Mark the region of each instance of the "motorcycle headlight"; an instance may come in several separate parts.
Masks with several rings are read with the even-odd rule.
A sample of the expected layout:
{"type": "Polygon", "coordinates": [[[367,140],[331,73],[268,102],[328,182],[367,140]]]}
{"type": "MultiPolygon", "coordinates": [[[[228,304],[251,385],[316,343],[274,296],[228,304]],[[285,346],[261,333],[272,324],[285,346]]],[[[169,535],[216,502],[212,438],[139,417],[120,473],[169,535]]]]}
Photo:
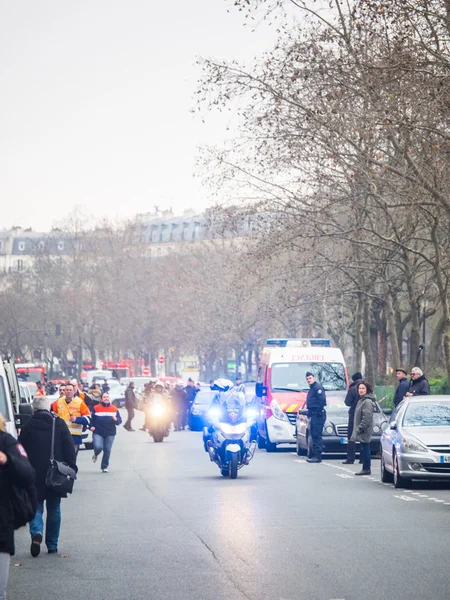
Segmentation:
{"type": "Polygon", "coordinates": [[[247,424],[246,423],[242,423],[237,425],[232,425],[225,423],[221,423],[220,426],[223,432],[224,433],[228,435],[237,434],[244,434],[247,428],[247,424]]]}
{"type": "Polygon", "coordinates": [[[219,407],[216,406],[216,407],[211,408],[208,412],[208,416],[211,420],[219,418],[221,412],[219,407]]]}
{"type": "Polygon", "coordinates": [[[247,419],[251,420],[255,420],[257,418],[258,414],[258,413],[255,409],[251,408],[250,407],[247,411],[247,419]]]}
{"type": "Polygon", "coordinates": [[[323,430],[323,434],[328,435],[332,435],[334,434],[334,430],[332,425],[326,425],[323,430]]]}
{"type": "Polygon", "coordinates": [[[270,408],[273,414],[277,419],[285,421],[289,421],[287,416],[281,409],[277,401],[278,400],[273,399],[270,404],[270,408]]]}
{"type": "Polygon", "coordinates": [[[428,452],[427,447],[417,440],[413,438],[402,436],[401,441],[402,450],[405,452],[428,452]]]}
{"type": "Polygon", "coordinates": [[[159,417],[163,415],[165,412],[165,411],[164,407],[158,404],[152,407],[152,413],[155,417],[159,417]]]}

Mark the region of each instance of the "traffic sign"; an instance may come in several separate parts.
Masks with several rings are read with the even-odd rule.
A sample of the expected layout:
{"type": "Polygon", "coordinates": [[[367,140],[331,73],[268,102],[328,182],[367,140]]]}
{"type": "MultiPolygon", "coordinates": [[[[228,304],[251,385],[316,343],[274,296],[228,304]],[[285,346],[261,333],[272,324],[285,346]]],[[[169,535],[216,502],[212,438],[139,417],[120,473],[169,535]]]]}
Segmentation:
{"type": "Polygon", "coordinates": [[[165,360],[164,356],[159,356],[158,361],[160,364],[164,364],[165,360]]]}
{"type": "Polygon", "coordinates": [[[142,373],[145,377],[146,376],[150,375],[150,369],[149,367],[145,367],[142,369],[142,373]]]}

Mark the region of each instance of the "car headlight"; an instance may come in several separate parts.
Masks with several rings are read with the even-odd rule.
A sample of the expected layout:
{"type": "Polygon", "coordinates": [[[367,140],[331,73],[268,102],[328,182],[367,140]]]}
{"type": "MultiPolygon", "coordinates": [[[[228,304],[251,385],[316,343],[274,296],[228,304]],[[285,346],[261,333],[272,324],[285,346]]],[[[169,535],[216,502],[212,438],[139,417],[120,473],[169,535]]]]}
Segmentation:
{"type": "Polygon", "coordinates": [[[326,425],[323,430],[323,434],[326,435],[332,435],[334,434],[334,430],[332,425],[326,425]]]}
{"type": "Polygon", "coordinates": [[[387,421],[383,421],[380,426],[381,430],[384,431],[386,430],[388,426],[388,422],[387,421]]]}
{"type": "Polygon", "coordinates": [[[242,423],[237,425],[232,425],[225,423],[221,423],[220,426],[223,432],[224,433],[228,435],[237,434],[244,434],[247,428],[247,424],[246,423],[242,423]]]}
{"type": "Polygon", "coordinates": [[[273,399],[270,404],[270,408],[273,414],[277,419],[285,421],[289,421],[287,416],[281,409],[277,401],[278,400],[273,399]]]}
{"type": "Polygon", "coordinates": [[[401,447],[404,452],[428,452],[427,447],[420,442],[414,438],[402,436],[401,441],[401,447]]]}
{"type": "Polygon", "coordinates": [[[382,431],[381,430],[380,426],[376,425],[374,425],[373,428],[373,432],[374,434],[378,434],[382,431]]]}

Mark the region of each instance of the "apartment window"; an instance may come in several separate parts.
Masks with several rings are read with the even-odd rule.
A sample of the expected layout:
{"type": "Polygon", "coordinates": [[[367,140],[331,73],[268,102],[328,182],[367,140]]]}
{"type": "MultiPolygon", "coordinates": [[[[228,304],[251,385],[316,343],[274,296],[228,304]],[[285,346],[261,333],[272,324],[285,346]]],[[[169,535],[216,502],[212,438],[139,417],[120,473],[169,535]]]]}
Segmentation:
{"type": "Polygon", "coordinates": [[[18,245],[18,250],[20,251],[24,251],[25,249],[25,242],[19,242],[18,245]]]}
{"type": "Polygon", "coordinates": [[[160,257],[162,254],[162,249],[159,247],[158,247],[156,252],[156,256],[160,257]]]}
{"type": "Polygon", "coordinates": [[[23,260],[19,259],[18,261],[17,259],[17,271],[19,272],[23,271],[23,260]]]}
{"type": "Polygon", "coordinates": [[[64,249],[64,241],[59,241],[57,245],[58,252],[59,251],[63,251],[64,249]]]}

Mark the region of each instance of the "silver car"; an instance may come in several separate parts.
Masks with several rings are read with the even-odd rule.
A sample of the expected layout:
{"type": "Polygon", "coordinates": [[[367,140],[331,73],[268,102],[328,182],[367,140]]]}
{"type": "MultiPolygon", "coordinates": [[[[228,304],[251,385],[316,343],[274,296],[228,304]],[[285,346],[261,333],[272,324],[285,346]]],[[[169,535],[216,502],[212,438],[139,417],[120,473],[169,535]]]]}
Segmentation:
{"type": "Polygon", "coordinates": [[[386,482],[393,482],[396,488],[405,487],[412,479],[435,480],[450,480],[450,396],[421,396],[407,398],[400,403],[391,416],[389,425],[383,432],[381,438],[381,481],[386,482]]]}

